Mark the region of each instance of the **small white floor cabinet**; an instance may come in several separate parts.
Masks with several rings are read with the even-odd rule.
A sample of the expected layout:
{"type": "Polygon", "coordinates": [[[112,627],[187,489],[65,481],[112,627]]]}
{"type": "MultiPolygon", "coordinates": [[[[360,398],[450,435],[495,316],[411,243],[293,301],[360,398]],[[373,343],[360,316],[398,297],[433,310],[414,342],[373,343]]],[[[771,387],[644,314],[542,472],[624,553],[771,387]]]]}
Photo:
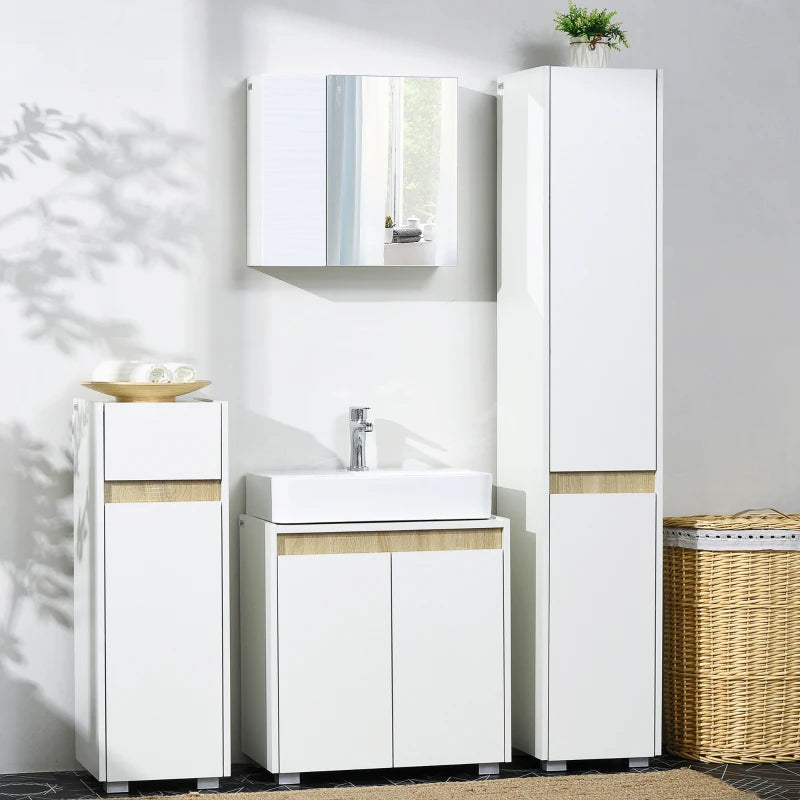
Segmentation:
{"type": "Polygon", "coordinates": [[[498,511],[512,519],[512,606],[513,744],[557,769],[574,759],[629,758],[634,765],[661,752],[662,282],[662,76],[659,70],[542,67],[503,77],[498,86],[501,170],[498,317],[498,511]]]}
{"type": "Polygon", "coordinates": [[[123,403],[76,400],[73,405],[75,518],[75,720],[77,760],[112,792],[127,790],[129,781],[196,777],[200,788],[214,788],[220,776],[230,775],[229,628],[227,466],[227,407],[221,402],[123,403]]]}
{"type": "Polygon", "coordinates": [[[448,522],[371,523],[280,525],[243,514],[240,520],[242,683],[242,751],[286,783],[296,782],[301,772],[476,763],[484,773],[511,759],[508,545],[508,521],[501,518],[448,522]]]}

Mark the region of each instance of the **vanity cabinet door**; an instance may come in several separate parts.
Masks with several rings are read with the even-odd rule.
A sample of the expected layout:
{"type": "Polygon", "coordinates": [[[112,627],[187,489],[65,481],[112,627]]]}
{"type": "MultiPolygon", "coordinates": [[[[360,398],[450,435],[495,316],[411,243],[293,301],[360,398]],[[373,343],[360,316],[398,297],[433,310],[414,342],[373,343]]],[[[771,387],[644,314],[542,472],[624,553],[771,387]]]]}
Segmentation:
{"type": "Polygon", "coordinates": [[[654,494],[563,494],[550,497],[549,760],[616,758],[654,755],[656,656],[656,499],[654,494]]]}
{"type": "Polygon", "coordinates": [[[394,767],[504,761],[503,559],[501,550],[393,553],[392,558],[392,593],[394,736],[394,767]]]}
{"type": "Polygon", "coordinates": [[[222,551],[223,546],[220,502],[156,503],[110,503],[105,505],[105,553],[107,781],[186,778],[223,775],[223,688],[222,551]]]}
{"type": "Polygon", "coordinates": [[[386,768],[392,766],[391,581],[390,555],[386,553],[278,556],[279,771],[296,772],[348,769],[386,768]]]}

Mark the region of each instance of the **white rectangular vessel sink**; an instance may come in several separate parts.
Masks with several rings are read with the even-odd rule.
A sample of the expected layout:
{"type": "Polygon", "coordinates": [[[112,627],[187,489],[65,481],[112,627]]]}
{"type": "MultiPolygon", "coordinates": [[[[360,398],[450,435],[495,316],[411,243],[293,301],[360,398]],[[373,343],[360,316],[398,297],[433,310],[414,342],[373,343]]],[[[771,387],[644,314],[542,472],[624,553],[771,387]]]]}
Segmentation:
{"type": "Polygon", "coordinates": [[[491,495],[492,477],[490,473],[453,469],[407,470],[396,469],[379,469],[360,472],[340,471],[249,473],[246,478],[246,514],[280,524],[483,519],[491,517],[491,495]]]}

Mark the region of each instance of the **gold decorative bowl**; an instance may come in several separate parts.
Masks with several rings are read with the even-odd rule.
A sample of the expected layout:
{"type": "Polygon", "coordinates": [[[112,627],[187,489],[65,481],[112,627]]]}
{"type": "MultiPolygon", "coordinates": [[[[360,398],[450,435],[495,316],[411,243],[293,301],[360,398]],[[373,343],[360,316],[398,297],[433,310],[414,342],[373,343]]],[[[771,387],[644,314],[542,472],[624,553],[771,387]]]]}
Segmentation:
{"type": "Polygon", "coordinates": [[[83,382],[82,385],[100,393],[112,396],[119,402],[174,402],[175,398],[198,390],[210,384],[210,380],[197,380],[191,382],[158,384],[146,382],[83,382]]]}

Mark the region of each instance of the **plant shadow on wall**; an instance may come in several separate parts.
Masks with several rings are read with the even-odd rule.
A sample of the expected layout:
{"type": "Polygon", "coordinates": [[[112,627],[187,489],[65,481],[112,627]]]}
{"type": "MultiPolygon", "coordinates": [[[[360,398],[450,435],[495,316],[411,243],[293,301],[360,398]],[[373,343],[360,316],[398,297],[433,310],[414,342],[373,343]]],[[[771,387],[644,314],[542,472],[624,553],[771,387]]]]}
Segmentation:
{"type": "MultiPolygon", "coordinates": [[[[22,335],[37,349],[27,352],[19,336],[6,344],[22,350],[22,358],[43,359],[42,346],[51,348],[64,360],[83,350],[103,348],[112,358],[146,354],[136,321],[103,316],[102,303],[85,301],[112,283],[114,271],[126,268],[186,270],[200,249],[201,216],[193,160],[199,144],[192,136],[169,131],[159,121],[132,115],[124,125],[112,128],[97,121],[25,103],[9,129],[0,131],[0,297],[5,321],[17,314],[22,335]]],[[[56,708],[38,677],[52,673],[45,660],[66,666],[72,661],[59,636],[51,647],[46,646],[48,631],[72,629],[72,467],[66,423],[62,444],[48,440],[22,423],[4,420],[0,430],[0,508],[4,522],[0,536],[0,706],[5,724],[0,727],[0,753],[17,764],[62,760],[72,748],[72,715],[56,708]],[[31,737],[37,742],[36,752],[29,753],[31,737]]],[[[86,535],[86,525],[79,525],[79,546],[86,535]]],[[[39,367],[44,374],[52,359],[39,367]]]]}
{"type": "Polygon", "coordinates": [[[65,449],[58,453],[33,436],[21,424],[0,425],[0,485],[4,486],[0,499],[0,511],[7,527],[0,538],[0,705],[4,710],[5,723],[0,731],[0,743],[5,753],[13,753],[19,748],[16,740],[24,716],[26,726],[40,731],[45,738],[65,737],[70,727],[46,702],[35,682],[25,677],[26,666],[25,643],[20,635],[20,623],[35,615],[44,627],[54,624],[68,629],[72,627],[72,522],[71,518],[72,472],[71,454],[65,449]]]}
{"type": "Polygon", "coordinates": [[[102,345],[113,355],[142,351],[136,340],[138,329],[133,322],[95,315],[79,308],[69,295],[69,283],[87,279],[101,285],[115,266],[185,268],[200,246],[198,232],[202,229],[191,160],[198,143],[189,135],[168,131],[160,122],[136,115],[124,127],[112,129],[84,116],[71,116],[59,110],[25,103],[11,130],[0,134],[0,281],[28,321],[30,339],[49,341],[65,354],[82,345],[102,345]],[[17,188],[12,204],[5,202],[3,186],[17,188]]]}

